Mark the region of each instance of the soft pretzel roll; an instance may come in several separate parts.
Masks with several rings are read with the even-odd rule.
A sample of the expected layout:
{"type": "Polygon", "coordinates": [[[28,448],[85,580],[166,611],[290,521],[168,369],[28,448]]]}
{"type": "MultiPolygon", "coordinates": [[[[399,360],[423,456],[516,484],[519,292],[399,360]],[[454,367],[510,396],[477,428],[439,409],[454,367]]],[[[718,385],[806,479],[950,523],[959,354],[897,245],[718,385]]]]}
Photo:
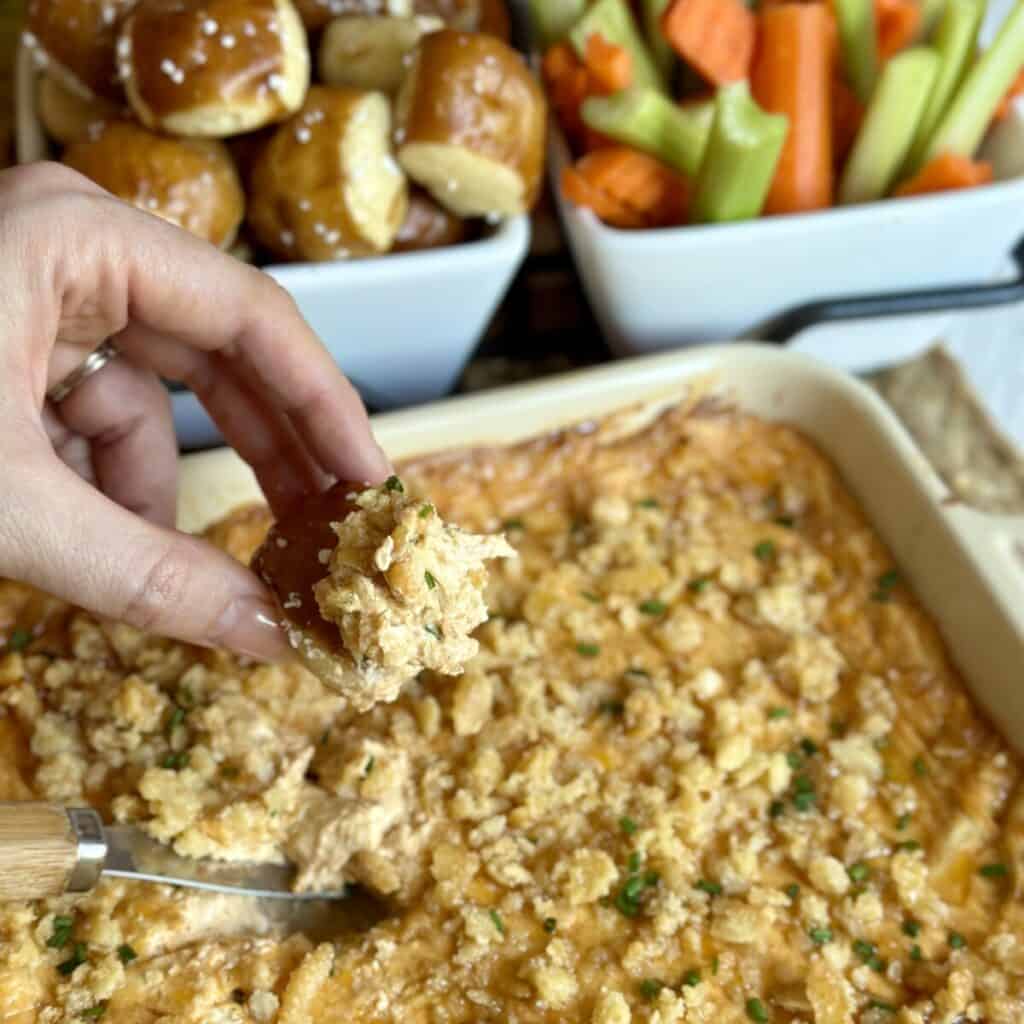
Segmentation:
{"type": "Polygon", "coordinates": [[[389,250],[405,218],[408,200],[406,179],[390,152],[391,118],[389,101],[382,93],[313,86],[301,112],[279,128],[260,153],[252,170],[249,223],[257,241],[282,258],[306,261],[323,261],[378,254],[389,250]]]}
{"type": "Polygon", "coordinates": [[[539,195],[544,161],[546,106],[541,89],[518,53],[493,36],[445,30],[425,36],[418,45],[396,103],[396,135],[399,161],[410,178],[427,189],[445,207],[460,217],[515,215],[530,210],[539,195]]]}
{"type": "Polygon", "coordinates": [[[104,123],[124,117],[124,108],[110,101],[96,97],[88,99],[66,87],[61,79],[48,71],[39,77],[37,87],[36,108],[39,119],[48,136],[61,145],[67,145],[87,138],[101,128],[104,123]]]}
{"type": "Polygon", "coordinates": [[[137,117],[147,127],[175,135],[222,138],[250,131],[288,116],[301,106],[309,84],[310,60],[304,28],[291,0],[142,0],[125,22],[118,41],[118,60],[129,100],[137,117]]]}
{"type": "Polygon", "coordinates": [[[328,24],[321,41],[318,63],[321,81],[329,85],[381,91],[391,94],[397,92],[403,80],[409,56],[425,33],[442,29],[443,23],[438,17],[426,16],[401,18],[389,16],[350,16],[336,19],[328,24]]]}
{"type": "Polygon", "coordinates": [[[416,12],[423,15],[437,15],[451,28],[467,32],[484,32],[495,36],[507,42],[510,36],[510,20],[505,0],[415,0],[416,12]]]}
{"type": "Polygon", "coordinates": [[[93,138],[73,143],[64,151],[63,162],[88,177],[115,196],[181,227],[221,248],[227,248],[233,243],[244,214],[244,196],[233,164],[224,144],[210,140],[176,139],[159,136],[133,123],[121,121],[103,125],[93,138]]]}
{"type": "Polygon", "coordinates": [[[59,79],[69,89],[85,99],[97,96],[116,101],[123,97],[118,77],[115,49],[119,25],[124,15],[134,7],[136,0],[28,0],[23,41],[34,54],[38,63],[59,79]]]}
{"type": "Polygon", "coordinates": [[[415,188],[410,194],[407,214],[398,232],[393,248],[394,252],[409,252],[457,244],[466,240],[470,234],[469,227],[465,221],[446,210],[438,204],[427,193],[415,188]]]}
{"type": "Polygon", "coordinates": [[[413,0],[295,0],[295,5],[307,29],[312,31],[322,28],[335,18],[351,16],[377,16],[408,17],[413,14],[413,0]]]}

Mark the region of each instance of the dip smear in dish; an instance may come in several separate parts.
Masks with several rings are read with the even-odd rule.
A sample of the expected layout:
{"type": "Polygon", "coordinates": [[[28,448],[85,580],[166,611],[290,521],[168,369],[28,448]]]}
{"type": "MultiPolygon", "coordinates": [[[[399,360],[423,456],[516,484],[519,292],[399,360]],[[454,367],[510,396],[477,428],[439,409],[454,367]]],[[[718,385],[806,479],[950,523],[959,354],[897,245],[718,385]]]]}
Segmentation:
{"type": "Polygon", "coordinates": [[[473,534],[443,520],[432,503],[412,498],[396,475],[379,487],[362,489],[341,483],[274,527],[255,560],[256,567],[276,592],[285,613],[289,640],[307,666],[360,711],[395,699],[403,685],[425,668],[449,676],[459,675],[480,646],[470,634],[489,617],[483,594],[487,579],[486,560],[515,556],[515,551],[501,535],[473,534]]]}

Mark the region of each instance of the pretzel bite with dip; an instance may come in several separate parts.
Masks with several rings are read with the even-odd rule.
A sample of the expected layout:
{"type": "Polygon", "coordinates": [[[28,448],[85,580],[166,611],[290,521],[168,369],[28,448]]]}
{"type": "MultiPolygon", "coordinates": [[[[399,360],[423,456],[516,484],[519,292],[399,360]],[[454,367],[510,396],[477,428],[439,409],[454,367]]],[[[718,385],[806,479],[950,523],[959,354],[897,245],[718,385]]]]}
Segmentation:
{"type": "Polygon", "coordinates": [[[87,99],[97,96],[116,101],[124,96],[118,78],[115,50],[120,20],[135,6],[136,0],[28,0],[23,41],[37,61],[74,93],[87,99]]]}
{"type": "Polygon", "coordinates": [[[425,34],[442,29],[444,24],[439,18],[428,16],[402,18],[386,16],[354,16],[335,19],[328,25],[322,37],[319,54],[320,77],[325,84],[396,93],[402,83],[410,55],[425,34]]]}
{"type": "Polygon", "coordinates": [[[227,248],[233,243],[244,214],[244,197],[235,168],[224,145],[210,140],[174,139],[157,135],[130,122],[113,122],[102,126],[95,137],[73,143],[64,151],[63,162],[119,198],[164,219],[221,248],[227,248]]]}
{"type": "Polygon", "coordinates": [[[392,252],[409,252],[457,244],[467,240],[471,233],[467,222],[446,210],[438,204],[425,192],[414,188],[410,193],[408,212],[396,238],[392,252]]]}
{"type": "Polygon", "coordinates": [[[310,61],[305,31],[291,0],[142,0],[122,28],[118,43],[119,68],[133,112],[144,125],[156,131],[185,136],[222,138],[244,133],[288,117],[301,106],[310,81],[310,61]]]}
{"type": "Polygon", "coordinates": [[[39,120],[50,138],[62,145],[67,145],[84,139],[95,133],[106,122],[123,118],[125,114],[123,107],[99,97],[87,98],[66,87],[62,79],[48,71],[39,77],[36,96],[36,107],[39,120]]]}
{"type": "Polygon", "coordinates": [[[411,179],[424,187],[445,207],[460,217],[488,217],[513,216],[530,210],[539,196],[544,158],[546,106],[541,88],[518,53],[491,35],[444,30],[426,35],[417,47],[396,102],[396,135],[399,161],[411,179]]]}
{"type": "Polygon", "coordinates": [[[389,101],[382,93],[313,86],[301,112],[279,128],[260,153],[252,170],[249,224],[257,241],[282,258],[306,261],[322,261],[380,254],[389,250],[405,218],[408,200],[406,178],[390,153],[391,117],[389,101]]]}
{"type": "Polygon", "coordinates": [[[408,17],[413,14],[413,0],[294,0],[297,9],[306,27],[311,31],[319,30],[335,18],[353,16],[379,16],[408,17]]]}

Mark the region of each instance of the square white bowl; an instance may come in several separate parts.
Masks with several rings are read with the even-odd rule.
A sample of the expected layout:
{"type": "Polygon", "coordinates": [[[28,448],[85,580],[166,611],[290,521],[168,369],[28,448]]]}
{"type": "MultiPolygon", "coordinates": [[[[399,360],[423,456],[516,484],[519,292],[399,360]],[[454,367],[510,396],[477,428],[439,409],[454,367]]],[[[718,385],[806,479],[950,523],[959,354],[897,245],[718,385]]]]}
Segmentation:
{"type": "MultiPolygon", "coordinates": [[[[524,215],[505,221],[479,240],[427,251],[392,254],[373,259],[330,263],[280,264],[263,268],[293,295],[300,310],[368,403],[380,409],[417,404],[441,397],[451,389],[526,257],[530,243],[530,219],[524,215]]],[[[49,158],[49,148],[35,111],[35,83],[37,70],[28,49],[19,48],[16,71],[16,145],[19,164],[49,158]]],[[[220,435],[192,394],[178,391],[172,395],[178,439],[185,448],[216,444],[220,435]]]]}

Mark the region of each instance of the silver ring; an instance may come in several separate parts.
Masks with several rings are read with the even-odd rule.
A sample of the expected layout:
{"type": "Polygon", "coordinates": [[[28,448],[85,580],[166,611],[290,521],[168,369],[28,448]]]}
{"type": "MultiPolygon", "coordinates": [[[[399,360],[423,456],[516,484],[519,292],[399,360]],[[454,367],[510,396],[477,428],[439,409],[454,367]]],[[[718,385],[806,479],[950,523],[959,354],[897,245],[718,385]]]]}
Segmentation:
{"type": "Polygon", "coordinates": [[[56,404],[62,402],[80,385],[91,376],[98,372],[119,355],[118,350],[109,339],[88,355],[84,361],[64,379],[47,392],[47,399],[56,404]]]}

